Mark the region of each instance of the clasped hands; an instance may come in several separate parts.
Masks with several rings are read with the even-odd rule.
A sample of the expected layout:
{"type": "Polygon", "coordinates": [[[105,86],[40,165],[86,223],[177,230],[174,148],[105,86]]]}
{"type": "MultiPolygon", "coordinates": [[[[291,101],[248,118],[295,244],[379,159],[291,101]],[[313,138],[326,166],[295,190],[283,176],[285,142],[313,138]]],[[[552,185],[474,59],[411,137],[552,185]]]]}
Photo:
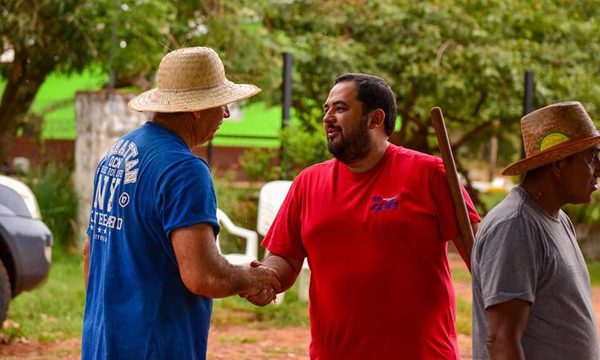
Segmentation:
{"type": "Polygon", "coordinates": [[[272,268],[265,265],[258,261],[253,261],[249,264],[251,275],[251,283],[249,289],[239,294],[239,296],[244,298],[253,304],[259,306],[264,306],[274,301],[277,295],[281,290],[281,285],[277,271],[272,268]]]}

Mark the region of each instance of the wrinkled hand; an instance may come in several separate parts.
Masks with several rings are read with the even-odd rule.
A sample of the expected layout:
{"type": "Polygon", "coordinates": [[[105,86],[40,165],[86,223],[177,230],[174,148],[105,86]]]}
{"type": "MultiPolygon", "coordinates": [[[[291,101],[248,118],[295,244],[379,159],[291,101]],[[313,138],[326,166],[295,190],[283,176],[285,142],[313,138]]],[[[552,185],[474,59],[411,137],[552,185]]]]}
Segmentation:
{"type": "Polygon", "coordinates": [[[264,306],[274,301],[277,293],[281,291],[281,286],[277,272],[273,269],[257,261],[254,261],[249,264],[249,268],[251,275],[251,285],[248,290],[240,294],[240,296],[257,306],[264,306]]]}

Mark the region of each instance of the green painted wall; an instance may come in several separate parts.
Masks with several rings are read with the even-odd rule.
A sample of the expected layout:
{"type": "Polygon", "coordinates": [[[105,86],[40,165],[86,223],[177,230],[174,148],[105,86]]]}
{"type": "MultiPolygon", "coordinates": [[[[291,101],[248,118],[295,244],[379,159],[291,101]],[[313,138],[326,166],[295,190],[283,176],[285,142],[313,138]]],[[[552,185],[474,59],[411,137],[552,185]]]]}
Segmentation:
{"type": "MultiPolygon", "coordinates": [[[[75,112],[74,98],[77,91],[96,90],[101,88],[109,80],[105,74],[94,73],[89,70],[81,74],[69,76],[54,74],[48,77],[40,89],[32,107],[32,111],[43,116],[42,139],[75,139],[76,135],[75,112]]],[[[279,147],[279,139],[247,139],[239,137],[233,138],[226,135],[259,136],[267,136],[278,137],[281,126],[281,108],[267,108],[263,103],[255,102],[251,99],[243,104],[242,118],[238,120],[226,120],[222,125],[213,142],[215,146],[271,147],[279,147]]],[[[4,83],[0,83],[0,94],[4,89],[4,83]]]]}

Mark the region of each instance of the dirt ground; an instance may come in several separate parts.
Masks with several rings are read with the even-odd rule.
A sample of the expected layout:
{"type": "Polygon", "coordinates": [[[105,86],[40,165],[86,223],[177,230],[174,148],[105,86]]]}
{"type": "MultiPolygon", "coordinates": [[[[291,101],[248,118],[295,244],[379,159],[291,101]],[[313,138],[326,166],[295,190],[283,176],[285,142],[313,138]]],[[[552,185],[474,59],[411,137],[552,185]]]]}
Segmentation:
{"type": "MultiPolygon", "coordinates": [[[[308,327],[289,327],[274,329],[261,329],[250,326],[233,326],[229,327],[212,327],[209,338],[209,344],[208,359],[215,360],[225,359],[230,360],[258,360],[285,359],[308,360],[308,347],[310,336],[308,327]]],[[[43,360],[58,359],[71,360],[80,359],[81,340],[77,338],[50,344],[42,344],[25,340],[20,341],[6,345],[0,345],[0,359],[10,359],[43,360]]],[[[471,302],[471,287],[469,282],[463,281],[455,281],[456,296],[471,302]]],[[[460,334],[458,340],[462,358],[466,360],[471,359],[471,337],[460,334]]],[[[595,288],[593,293],[594,305],[597,319],[600,319],[600,289],[595,288]]],[[[465,266],[457,261],[452,261],[452,266],[465,266]]]]}

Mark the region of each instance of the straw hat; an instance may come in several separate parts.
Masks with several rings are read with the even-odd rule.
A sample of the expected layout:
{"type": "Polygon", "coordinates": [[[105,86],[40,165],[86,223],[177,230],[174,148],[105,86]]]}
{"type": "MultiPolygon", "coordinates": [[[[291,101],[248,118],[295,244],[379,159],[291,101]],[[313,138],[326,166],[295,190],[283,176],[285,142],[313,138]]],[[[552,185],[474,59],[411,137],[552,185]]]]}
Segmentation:
{"type": "Polygon", "coordinates": [[[192,47],[173,51],[165,55],[161,61],[156,75],[157,87],[141,94],[131,100],[128,105],[132,109],[138,111],[163,112],[164,113],[197,111],[224,105],[250,97],[262,91],[258,87],[248,84],[236,84],[228,80],[225,76],[224,67],[219,57],[215,51],[207,47],[192,47]]]}
{"type": "Polygon", "coordinates": [[[569,101],[550,105],[525,115],[521,120],[521,130],[526,154],[526,158],[512,164],[503,171],[501,175],[518,175],[541,166],[554,162],[592,147],[600,143],[600,134],[594,125],[591,119],[581,103],[574,101],[569,101]]]}

